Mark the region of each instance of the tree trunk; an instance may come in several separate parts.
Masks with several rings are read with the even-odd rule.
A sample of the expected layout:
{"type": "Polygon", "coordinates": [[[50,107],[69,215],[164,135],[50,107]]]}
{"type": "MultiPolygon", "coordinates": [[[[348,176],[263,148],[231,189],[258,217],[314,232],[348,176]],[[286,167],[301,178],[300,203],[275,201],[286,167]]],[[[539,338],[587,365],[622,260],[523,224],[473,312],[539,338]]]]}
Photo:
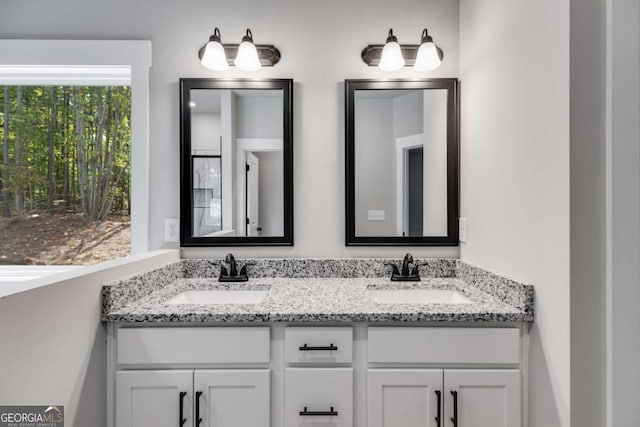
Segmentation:
{"type": "Polygon", "coordinates": [[[83,102],[80,88],[74,88],[74,105],[76,112],[76,124],[75,128],[76,138],[76,151],[77,157],[76,162],[79,197],[83,213],[87,216],[89,211],[86,190],[88,186],[87,166],[84,143],[84,136],[85,130],[83,113],[84,115],[83,102]]]}
{"type": "Polygon", "coordinates": [[[9,86],[4,86],[4,95],[3,104],[4,108],[3,143],[3,157],[2,180],[2,196],[3,204],[2,215],[7,218],[11,217],[10,205],[9,180],[9,100],[9,86]]]}
{"type": "Polygon", "coordinates": [[[63,194],[65,213],[68,211],[70,205],[69,194],[69,176],[70,150],[68,137],[69,133],[69,107],[68,109],[69,101],[69,91],[67,87],[64,87],[64,115],[63,138],[63,149],[62,153],[63,165],[63,194]]]}
{"type": "Polygon", "coordinates": [[[55,179],[54,175],[55,161],[54,146],[55,140],[56,118],[56,89],[53,85],[50,89],[50,111],[48,131],[48,168],[47,172],[48,190],[48,204],[49,214],[53,213],[55,196],[55,179]]]}
{"type": "Polygon", "coordinates": [[[20,214],[24,212],[24,191],[27,174],[23,164],[22,153],[23,140],[22,139],[22,132],[24,115],[22,109],[22,96],[23,88],[20,86],[17,87],[16,108],[17,125],[15,127],[15,169],[17,177],[15,185],[15,190],[14,197],[16,213],[20,214]]]}

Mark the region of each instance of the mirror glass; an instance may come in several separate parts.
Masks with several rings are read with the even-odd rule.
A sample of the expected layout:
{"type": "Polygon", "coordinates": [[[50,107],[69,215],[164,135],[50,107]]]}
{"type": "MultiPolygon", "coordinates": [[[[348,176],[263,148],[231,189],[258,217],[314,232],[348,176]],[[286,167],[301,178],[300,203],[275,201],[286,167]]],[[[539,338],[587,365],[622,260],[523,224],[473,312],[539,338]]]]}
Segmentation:
{"type": "Polygon", "coordinates": [[[453,81],[430,80],[421,87],[415,80],[407,85],[399,82],[348,81],[348,111],[347,154],[351,189],[346,192],[353,197],[348,202],[352,211],[347,218],[347,244],[380,244],[457,244],[457,233],[452,230],[451,221],[457,227],[457,182],[457,136],[456,111],[449,102],[455,102],[453,81]]]}
{"type": "Polygon", "coordinates": [[[290,160],[291,133],[287,131],[290,124],[290,117],[284,112],[290,112],[290,87],[274,87],[263,82],[238,81],[235,85],[227,81],[221,82],[211,79],[183,79],[183,106],[187,101],[188,111],[183,111],[183,127],[188,127],[183,144],[183,156],[187,155],[190,188],[182,188],[188,193],[188,235],[183,236],[183,243],[216,243],[220,244],[239,243],[283,243],[291,237],[291,194],[287,194],[285,180],[290,181],[291,166],[285,163],[290,160]],[[190,83],[189,88],[184,87],[185,83],[190,83]],[[285,195],[289,197],[285,204],[285,195]]]}

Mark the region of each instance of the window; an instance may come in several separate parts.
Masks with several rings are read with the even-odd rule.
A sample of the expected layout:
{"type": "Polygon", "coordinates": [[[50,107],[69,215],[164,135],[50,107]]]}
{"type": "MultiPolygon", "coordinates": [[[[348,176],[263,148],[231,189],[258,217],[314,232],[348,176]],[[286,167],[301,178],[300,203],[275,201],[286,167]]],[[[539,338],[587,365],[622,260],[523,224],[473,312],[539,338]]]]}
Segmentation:
{"type": "MultiPolygon", "coordinates": [[[[149,251],[149,217],[148,141],[149,69],[151,65],[151,45],[150,41],[70,40],[0,40],[0,86],[23,86],[44,88],[46,98],[46,88],[53,86],[64,92],[65,86],[70,90],[79,87],[111,87],[112,91],[117,87],[128,86],[131,112],[129,125],[130,139],[130,158],[132,167],[128,170],[130,178],[130,206],[126,206],[124,194],[119,195],[121,207],[131,212],[131,255],[140,254],[149,251]]],[[[65,202],[56,197],[53,201],[54,207],[65,202]]],[[[46,197],[46,207],[49,203],[48,193],[43,193],[46,197]]]]}
{"type": "Polygon", "coordinates": [[[128,256],[130,251],[130,220],[131,92],[128,86],[5,86],[0,86],[0,264],[88,265],[128,256]]]}

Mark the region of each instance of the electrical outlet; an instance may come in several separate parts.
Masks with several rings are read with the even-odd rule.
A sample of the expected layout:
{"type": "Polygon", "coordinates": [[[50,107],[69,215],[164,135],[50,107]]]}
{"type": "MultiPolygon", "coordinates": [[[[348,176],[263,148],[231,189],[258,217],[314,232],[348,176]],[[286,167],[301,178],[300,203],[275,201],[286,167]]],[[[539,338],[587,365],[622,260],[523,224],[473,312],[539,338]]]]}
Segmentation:
{"type": "Polygon", "coordinates": [[[368,220],[371,221],[384,221],[385,219],[385,211],[383,210],[368,210],[368,220]]]}
{"type": "Polygon", "coordinates": [[[467,243],[467,234],[468,230],[467,219],[466,217],[460,217],[459,220],[459,241],[462,243],[467,243]]]}
{"type": "Polygon", "coordinates": [[[173,218],[165,218],[164,237],[164,242],[179,242],[179,230],[180,226],[179,223],[179,219],[173,218]]]}

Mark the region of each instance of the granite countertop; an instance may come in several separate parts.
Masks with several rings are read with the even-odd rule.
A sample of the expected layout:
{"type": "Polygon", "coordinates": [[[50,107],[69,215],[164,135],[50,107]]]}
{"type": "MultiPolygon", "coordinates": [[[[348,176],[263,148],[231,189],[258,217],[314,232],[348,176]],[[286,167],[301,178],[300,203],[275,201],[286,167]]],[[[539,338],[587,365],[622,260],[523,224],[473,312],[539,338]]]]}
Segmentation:
{"type": "MultiPolygon", "coordinates": [[[[287,277],[257,277],[242,283],[219,283],[215,277],[192,277],[194,269],[193,261],[182,261],[180,266],[173,265],[103,287],[103,320],[109,322],[198,322],[205,323],[234,322],[424,322],[510,322],[533,321],[533,287],[454,260],[453,267],[427,266],[427,270],[442,277],[425,277],[419,282],[392,282],[386,277],[301,277],[294,271],[288,271],[287,277]],[[392,289],[399,288],[456,290],[472,302],[464,304],[391,304],[375,302],[369,289],[392,289]],[[166,304],[168,299],[183,291],[212,289],[268,290],[267,296],[257,304],[218,304],[214,305],[166,304]]],[[[269,270],[276,276],[283,276],[282,271],[269,270]]],[[[322,266],[323,271],[335,270],[322,266]]],[[[317,273],[318,276],[334,275],[317,273]]]]}

